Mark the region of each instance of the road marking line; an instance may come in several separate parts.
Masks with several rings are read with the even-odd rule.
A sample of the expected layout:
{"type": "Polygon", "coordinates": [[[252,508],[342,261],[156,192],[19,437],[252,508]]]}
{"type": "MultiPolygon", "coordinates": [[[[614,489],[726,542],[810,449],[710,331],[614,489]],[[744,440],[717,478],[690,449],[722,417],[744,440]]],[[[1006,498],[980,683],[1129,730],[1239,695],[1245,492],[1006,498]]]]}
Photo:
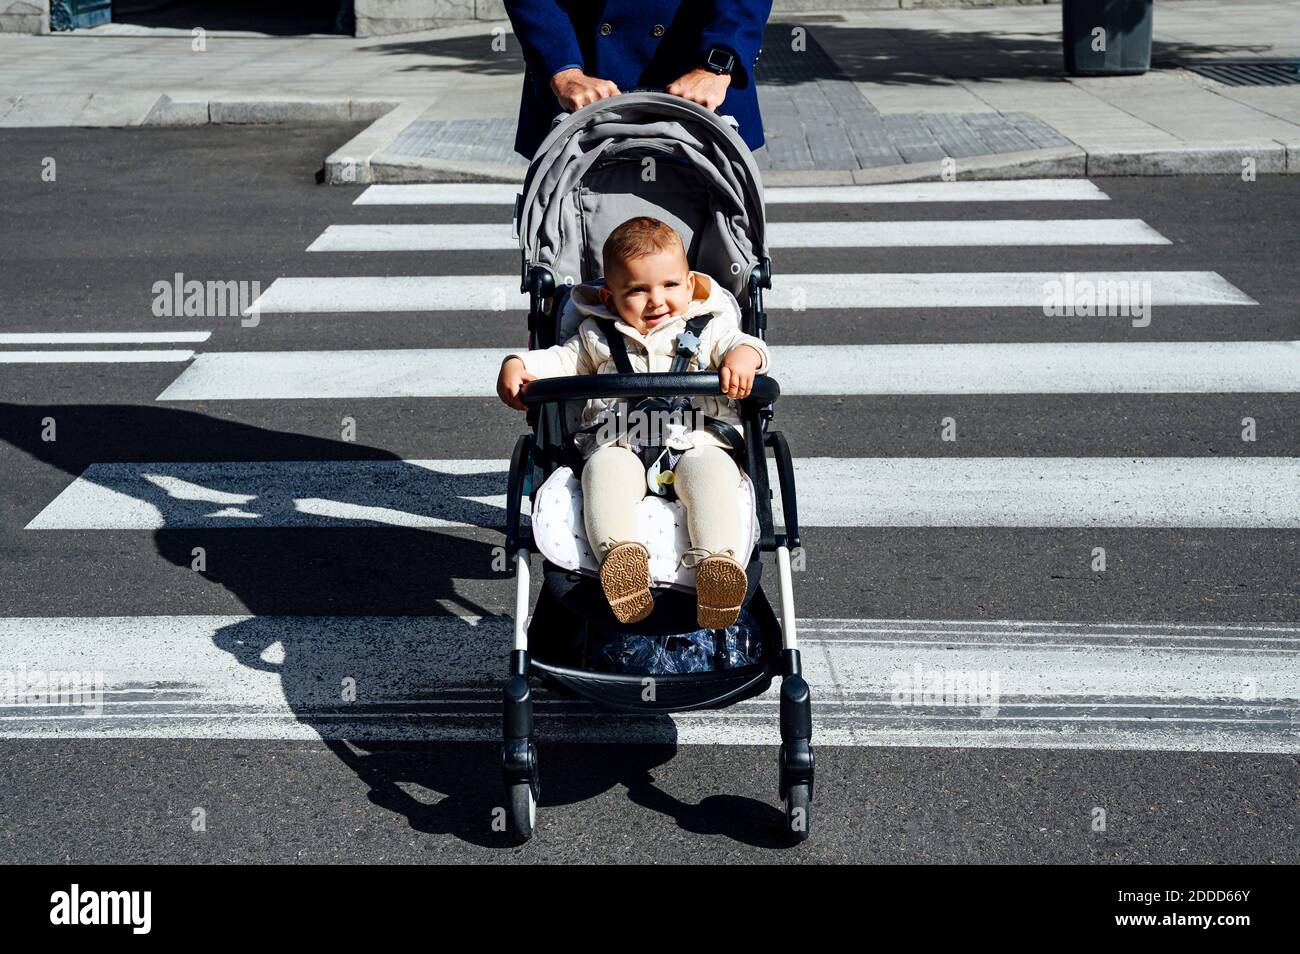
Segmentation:
{"type": "MultiPolygon", "coordinates": [[[[1300,528],[1300,458],[1012,458],[856,458],[810,457],[795,460],[800,522],[804,527],[933,527],[1300,528]]],[[[90,465],[27,525],[28,530],[145,530],[194,528],[369,527],[502,529],[504,523],[506,460],[409,460],[95,463],[90,465]]],[[[774,518],[782,523],[781,496],[773,462],[769,462],[774,518]]]]}
{"type": "MultiPolygon", "coordinates": [[[[0,651],[13,678],[0,701],[0,738],[334,738],[498,741],[500,667],[514,627],[510,618],[444,615],[420,617],[173,616],[0,618],[0,651]],[[90,674],[88,694],[51,700],[16,691],[26,674],[61,676],[66,690],[73,674],[90,674]],[[342,701],[340,688],[348,677],[365,690],[354,703],[342,701]]],[[[874,620],[806,620],[804,675],[812,688],[815,738],[822,745],[904,745],[1266,752],[1300,752],[1296,723],[1300,704],[1300,630],[1287,628],[1291,651],[1267,651],[1247,660],[1180,637],[1177,623],[1160,646],[1110,645],[1116,634],[1145,633],[1151,624],[1071,624],[1075,645],[1047,646],[1024,641],[1023,634],[1048,624],[1013,621],[914,621],[937,635],[929,645],[898,642],[874,620]],[[872,639],[861,644],[826,641],[816,635],[823,624],[850,625],[872,639]],[[975,641],[966,632],[972,624],[996,635],[975,641]]],[[[538,734],[545,739],[592,742],[678,741],[683,744],[778,744],[777,693],[722,711],[642,718],[606,712],[538,691],[538,734]]],[[[1197,631],[1231,645],[1251,626],[1198,624],[1197,631]]]]}
{"type": "MultiPolygon", "coordinates": [[[[1149,245],[1166,245],[1171,243],[1140,219],[1056,219],[1048,220],[972,220],[868,222],[779,222],[768,225],[768,238],[771,248],[841,248],[1149,245]]],[[[505,224],[363,224],[329,226],[306,250],[310,252],[364,252],[492,250],[513,250],[519,246],[505,224]]]]}
{"type": "Polygon", "coordinates": [[[97,363],[129,363],[182,362],[190,360],[195,353],[190,350],[133,350],[111,351],[0,351],[0,364],[97,363]]]}
{"type": "Polygon", "coordinates": [[[176,331],[172,332],[85,332],[29,333],[0,333],[0,344],[7,345],[20,344],[27,345],[48,344],[52,345],[67,344],[142,344],[165,343],[199,343],[207,341],[211,335],[211,331],[176,331]]]}
{"type": "MultiPolygon", "coordinates": [[[[772,372],[784,396],[853,395],[1132,393],[1295,393],[1300,391],[1300,342],[1002,343],[891,345],[780,346],[772,372]]],[[[164,401],[433,397],[492,397],[500,361],[512,348],[259,352],[213,352],[199,355],[156,399],[164,401]]]]}
{"type": "MultiPolygon", "coordinates": [[[[1108,200],[1108,196],[1093,183],[1085,179],[1041,179],[1037,180],[1002,180],[836,186],[778,187],[765,189],[764,203],[885,203],[1009,201],[1085,201],[1108,200]]],[[[383,184],[370,186],[353,202],[358,205],[405,205],[476,204],[512,205],[522,188],[522,181],[519,185],[503,184],[383,184]]]]}
{"type": "MultiPolygon", "coordinates": [[[[1149,301],[1154,308],[1176,305],[1252,305],[1257,303],[1213,271],[1137,271],[1131,272],[815,273],[776,275],[764,301],[770,309],[1013,307],[1043,308],[1053,283],[1109,288],[1150,289],[1149,301]]],[[[447,311],[519,311],[527,308],[528,296],[520,292],[518,275],[294,277],[276,279],[250,308],[260,313],[447,311]]]]}

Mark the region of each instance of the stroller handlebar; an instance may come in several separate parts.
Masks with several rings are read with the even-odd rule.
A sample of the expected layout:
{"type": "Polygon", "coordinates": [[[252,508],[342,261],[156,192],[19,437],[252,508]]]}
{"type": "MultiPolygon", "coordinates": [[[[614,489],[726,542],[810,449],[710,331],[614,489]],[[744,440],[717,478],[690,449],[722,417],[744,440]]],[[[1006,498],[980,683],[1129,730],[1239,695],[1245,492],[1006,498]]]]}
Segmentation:
{"type": "MultiPolygon", "coordinates": [[[[719,373],[715,371],[700,372],[665,372],[583,375],[540,379],[529,382],[519,396],[526,405],[531,406],[569,400],[628,397],[670,397],[680,395],[703,395],[723,397],[719,373]]],[[[778,382],[765,374],[755,375],[750,395],[742,401],[757,403],[761,406],[772,403],[781,394],[778,382]]]]}

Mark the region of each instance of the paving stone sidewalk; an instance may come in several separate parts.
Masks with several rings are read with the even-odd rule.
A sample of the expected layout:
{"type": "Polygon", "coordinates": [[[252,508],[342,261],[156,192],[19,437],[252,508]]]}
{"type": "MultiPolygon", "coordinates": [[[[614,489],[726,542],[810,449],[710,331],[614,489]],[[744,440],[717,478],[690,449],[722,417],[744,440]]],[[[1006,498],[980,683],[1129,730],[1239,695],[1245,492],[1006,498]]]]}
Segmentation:
{"type": "MultiPolygon", "coordinates": [[[[1071,145],[1068,139],[1024,112],[971,114],[918,113],[881,116],[811,35],[805,50],[795,53],[785,41],[786,26],[774,25],[768,29],[763,52],[754,71],[768,144],[755,155],[761,170],[841,170],[866,169],[937,160],[1020,152],[1071,145]]],[[[508,118],[420,119],[408,124],[383,151],[389,155],[428,160],[477,161],[526,167],[526,161],[513,152],[514,120],[508,118]]]]}

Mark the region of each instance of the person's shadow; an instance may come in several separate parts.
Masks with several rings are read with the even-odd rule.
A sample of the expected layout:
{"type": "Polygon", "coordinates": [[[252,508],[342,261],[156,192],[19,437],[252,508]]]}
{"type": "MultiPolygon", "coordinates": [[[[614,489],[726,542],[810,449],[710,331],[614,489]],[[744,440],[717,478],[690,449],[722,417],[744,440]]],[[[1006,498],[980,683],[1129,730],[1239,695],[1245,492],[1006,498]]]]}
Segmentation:
{"type": "MultiPolygon", "coordinates": [[[[289,709],[368,785],[372,803],[403,815],[417,831],[450,834],[472,844],[505,847],[508,843],[499,823],[503,798],[498,741],[500,702],[513,628],[510,617],[493,613],[459,591],[456,583],[504,580],[509,569],[496,544],[438,527],[400,525],[437,518],[484,528],[503,527],[504,509],[482,501],[505,492],[506,473],[445,473],[404,462],[390,452],[345,441],[281,432],[164,406],[100,405],[31,406],[0,402],[0,437],[42,463],[105,486],[157,512],[154,546],[166,561],[191,573],[196,546],[209,555],[202,576],[235,595],[251,616],[214,632],[213,643],[251,670],[275,674],[289,709]],[[246,468],[205,468],[200,484],[136,467],[91,467],[110,462],[311,461],[295,468],[272,467],[250,488],[246,468]],[[326,461],[360,461],[365,479],[339,480],[326,461]],[[62,434],[79,438],[43,442],[41,420],[53,416],[62,434]],[[408,731],[395,742],[387,732],[395,715],[408,731]],[[249,522],[261,519],[281,525],[249,531],[249,522]]],[[[648,716],[638,722],[657,743],[597,747],[546,742],[547,704],[539,703],[538,720],[543,806],[581,802],[624,784],[637,804],[667,814],[688,831],[719,832],[757,844],[771,843],[763,828],[779,829],[779,816],[766,826],[751,824],[755,815],[780,813],[751,799],[710,799],[688,807],[655,788],[649,772],[674,758],[675,726],[668,716],[648,716]]],[[[592,711],[566,701],[563,716],[583,716],[592,711]]]]}

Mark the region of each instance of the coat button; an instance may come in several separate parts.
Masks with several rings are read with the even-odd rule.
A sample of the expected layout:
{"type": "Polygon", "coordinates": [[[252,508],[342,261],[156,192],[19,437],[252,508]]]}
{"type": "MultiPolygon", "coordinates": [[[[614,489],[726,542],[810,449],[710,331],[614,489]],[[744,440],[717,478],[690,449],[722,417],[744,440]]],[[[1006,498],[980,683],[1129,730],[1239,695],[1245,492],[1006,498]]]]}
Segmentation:
{"type": "Polygon", "coordinates": [[[655,37],[662,37],[664,34],[664,28],[662,24],[655,24],[652,28],[652,35],[655,37]]]}
{"type": "Polygon", "coordinates": [[[599,31],[602,36],[607,36],[611,34],[613,29],[611,23],[605,22],[600,25],[599,31]]]}

